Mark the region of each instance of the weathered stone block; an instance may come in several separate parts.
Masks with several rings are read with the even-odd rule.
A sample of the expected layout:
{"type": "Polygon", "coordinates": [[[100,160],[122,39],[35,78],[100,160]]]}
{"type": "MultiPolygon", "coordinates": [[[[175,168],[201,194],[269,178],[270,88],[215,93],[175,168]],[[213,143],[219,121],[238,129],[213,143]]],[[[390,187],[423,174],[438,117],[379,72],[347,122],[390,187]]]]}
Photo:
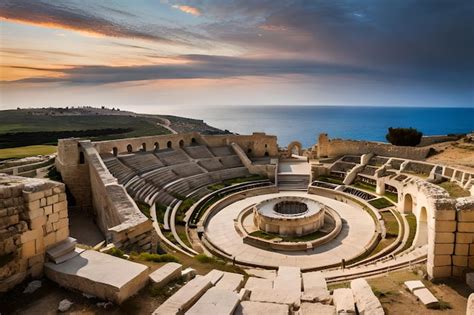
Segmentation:
{"type": "Polygon", "coordinates": [[[55,232],[47,234],[44,238],[44,246],[47,248],[52,245],[56,243],[56,233],[53,233],[55,232]]]}
{"type": "Polygon", "coordinates": [[[455,247],[455,255],[466,255],[466,257],[469,253],[469,245],[467,244],[456,244],[455,247]]]}
{"type": "Polygon", "coordinates": [[[28,258],[32,257],[36,255],[36,251],[35,240],[31,240],[22,244],[22,258],[28,258]]]}
{"type": "Polygon", "coordinates": [[[463,267],[467,267],[468,263],[468,256],[465,256],[455,255],[452,257],[453,263],[453,265],[456,266],[463,267]]]}
{"type": "Polygon", "coordinates": [[[435,255],[434,258],[433,262],[434,266],[451,266],[452,262],[451,255],[435,255]]]}
{"type": "Polygon", "coordinates": [[[40,201],[40,207],[45,207],[47,205],[47,201],[46,198],[41,198],[40,201]]]}
{"type": "Polygon", "coordinates": [[[33,230],[40,229],[46,222],[46,217],[43,215],[35,218],[30,221],[30,228],[33,230]]]}
{"type": "Polygon", "coordinates": [[[43,234],[43,230],[41,229],[34,229],[36,230],[31,230],[24,232],[21,236],[21,243],[25,243],[30,241],[41,237],[42,239],[43,234]]]}
{"type": "Polygon", "coordinates": [[[44,214],[47,215],[51,214],[53,211],[53,209],[51,205],[47,205],[49,206],[46,206],[42,209],[44,209],[44,214]]]}
{"type": "Polygon", "coordinates": [[[59,214],[59,218],[61,219],[63,218],[67,218],[68,216],[68,211],[66,210],[62,210],[64,211],[61,211],[57,214],[59,214]]]}
{"type": "Polygon", "coordinates": [[[474,237],[474,233],[465,233],[460,232],[456,233],[456,243],[467,244],[473,243],[474,237]]]}
{"type": "Polygon", "coordinates": [[[30,220],[31,220],[38,217],[43,216],[44,214],[43,208],[39,208],[35,209],[31,209],[26,213],[26,217],[30,220]]]}
{"type": "Polygon", "coordinates": [[[437,278],[441,278],[450,277],[452,273],[452,267],[450,266],[435,266],[432,264],[428,263],[427,266],[427,271],[430,276],[430,277],[437,278]]]}
{"type": "Polygon", "coordinates": [[[449,255],[453,254],[454,250],[454,244],[434,244],[434,254],[437,255],[449,255]]]}
{"type": "Polygon", "coordinates": [[[164,265],[150,274],[149,276],[151,281],[158,287],[162,287],[164,286],[171,281],[180,277],[181,277],[182,265],[180,264],[171,262],[164,265]]]}
{"type": "Polygon", "coordinates": [[[454,243],[455,237],[455,233],[443,232],[439,232],[441,233],[435,233],[435,243],[454,243]]]}
{"type": "Polygon", "coordinates": [[[47,197],[47,203],[48,205],[52,205],[59,202],[59,197],[56,193],[56,195],[53,195],[49,197],[47,197]]]}
{"type": "Polygon", "coordinates": [[[49,215],[48,216],[47,222],[50,223],[57,222],[59,219],[59,214],[57,213],[53,213],[49,215]]]}
{"type": "Polygon", "coordinates": [[[455,232],[456,230],[456,225],[457,225],[456,221],[435,221],[435,230],[437,233],[442,232],[455,232]]]}
{"type": "Polygon", "coordinates": [[[69,230],[66,226],[66,228],[62,228],[57,231],[56,232],[56,242],[59,242],[65,239],[69,236],[69,230]]]}
{"type": "Polygon", "coordinates": [[[65,201],[66,199],[66,194],[64,193],[60,193],[58,196],[58,200],[61,201],[65,201]]]}
{"type": "Polygon", "coordinates": [[[67,211],[67,205],[66,201],[63,201],[53,204],[53,212],[59,212],[65,210],[67,211]]]}
{"type": "Polygon", "coordinates": [[[465,210],[461,210],[457,212],[459,213],[458,214],[457,219],[459,221],[466,222],[474,222],[474,211],[465,210]]]}
{"type": "Polygon", "coordinates": [[[474,222],[459,222],[457,226],[459,232],[471,232],[471,234],[474,230],[474,222]]]}
{"type": "Polygon", "coordinates": [[[35,201],[28,202],[26,205],[30,212],[31,211],[36,210],[40,208],[40,202],[39,200],[35,200],[35,201]]]}
{"type": "Polygon", "coordinates": [[[23,192],[23,198],[24,198],[26,202],[33,202],[38,200],[44,197],[44,191],[39,191],[37,192],[23,192]]]}

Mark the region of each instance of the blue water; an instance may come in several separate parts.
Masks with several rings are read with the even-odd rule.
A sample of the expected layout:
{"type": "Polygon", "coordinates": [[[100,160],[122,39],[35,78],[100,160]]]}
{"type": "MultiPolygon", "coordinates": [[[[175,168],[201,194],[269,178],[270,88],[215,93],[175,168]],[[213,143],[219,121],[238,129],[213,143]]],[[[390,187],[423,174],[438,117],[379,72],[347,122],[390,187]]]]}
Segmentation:
{"type": "Polygon", "coordinates": [[[385,141],[385,135],[389,127],[413,127],[423,132],[424,135],[438,135],[452,133],[466,133],[474,130],[474,108],[429,108],[395,107],[303,106],[262,106],[182,107],[175,106],[163,108],[157,107],[153,109],[158,113],[163,113],[201,119],[213,126],[242,134],[248,134],[255,131],[261,131],[278,136],[278,142],[282,147],[294,140],[298,140],[306,147],[316,143],[319,133],[326,132],[332,138],[385,141]]]}

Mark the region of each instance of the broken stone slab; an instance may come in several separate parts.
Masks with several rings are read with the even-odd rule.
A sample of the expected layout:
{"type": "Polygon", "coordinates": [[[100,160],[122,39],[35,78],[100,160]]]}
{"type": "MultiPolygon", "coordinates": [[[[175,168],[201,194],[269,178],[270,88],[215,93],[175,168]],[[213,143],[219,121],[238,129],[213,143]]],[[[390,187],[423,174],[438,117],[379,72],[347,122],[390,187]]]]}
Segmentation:
{"type": "Polygon", "coordinates": [[[182,276],[183,280],[187,282],[188,281],[192,280],[196,276],[196,272],[195,269],[189,267],[185,269],[181,272],[181,278],[182,276]]]}
{"type": "Polygon", "coordinates": [[[170,262],[162,266],[158,269],[153,272],[149,275],[151,282],[155,284],[155,286],[160,288],[164,286],[170,282],[181,277],[182,265],[174,262],[170,262]]]}
{"type": "Polygon", "coordinates": [[[332,299],[327,288],[327,284],[325,278],[321,272],[308,272],[302,274],[303,282],[303,292],[301,297],[302,301],[311,302],[321,302],[326,304],[330,303],[332,299]]]}
{"type": "Polygon", "coordinates": [[[253,291],[258,290],[269,290],[273,289],[273,282],[272,280],[254,277],[249,277],[245,285],[245,288],[253,292],[253,291]]]}
{"type": "Polygon", "coordinates": [[[242,274],[227,272],[223,272],[223,275],[221,279],[216,283],[216,287],[217,287],[231,291],[238,291],[242,286],[244,280],[244,276],[242,274]]]}
{"type": "Polygon", "coordinates": [[[405,285],[411,293],[418,289],[425,288],[425,286],[422,281],[417,280],[414,280],[410,281],[405,281],[404,283],[405,285]]]}
{"type": "Polygon", "coordinates": [[[245,288],[242,288],[239,292],[239,299],[240,301],[244,301],[249,300],[251,292],[251,291],[245,288]]]}
{"type": "Polygon", "coordinates": [[[289,315],[289,306],[284,304],[268,303],[263,302],[247,301],[241,301],[235,310],[234,315],[253,315],[257,314],[285,315],[289,315]]]}
{"type": "Polygon", "coordinates": [[[312,303],[302,302],[301,304],[300,311],[299,315],[315,315],[313,314],[322,315],[334,315],[336,314],[336,310],[335,306],[331,305],[328,305],[320,303],[312,303]]]}
{"type": "Polygon", "coordinates": [[[385,314],[382,306],[379,300],[375,295],[372,290],[370,286],[365,279],[359,278],[351,281],[351,287],[354,298],[357,308],[358,313],[361,315],[381,315],[385,314]]]}
{"type": "Polygon", "coordinates": [[[299,307],[300,303],[300,292],[298,292],[298,297],[294,294],[287,290],[279,289],[274,289],[270,290],[253,290],[250,296],[251,301],[271,303],[288,304],[286,305],[292,306],[299,307]]]}
{"type": "Polygon", "coordinates": [[[77,247],[72,251],[67,253],[59,257],[52,261],[56,264],[60,264],[73,258],[86,250],[81,248],[77,247]]]}
{"type": "Polygon", "coordinates": [[[24,290],[23,293],[25,294],[29,294],[34,292],[40,288],[41,288],[42,284],[43,283],[39,280],[35,280],[30,282],[29,282],[27,286],[24,290]]]}
{"type": "Polygon", "coordinates": [[[55,246],[51,248],[46,251],[48,258],[56,262],[55,260],[60,257],[70,252],[74,251],[75,247],[77,243],[77,240],[71,237],[68,237],[68,238],[62,241],[55,246]]]}
{"type": "Polygon", "coordinates": [[[91,250],[85,250],[85,251],[71,259],[61,264],[56,264],[49,262],[45,264],[44,270],[47,277],[53,281],[64,287],[80,291],[84,293],[93,295],[104,300],[110,300],[119,304],[136,293],[145,286],[148,280],[148,267],[143,265],[91,250]]]}
{"type": "Polygon", "coordinates": [[[335,289],[333,293],[333,301],[336,308],[336,313],[354,314],[356,313],[355,308],[355,304],[353,294],[351,289],[347,288],[338,288],[340,289],[335,289]]]}
{"type": "Polygon", "coordinates": [[[213,287],[206,292],[185,314],[188,315],[206,315],[211,314],[228,315],[232,315],[234,311],[239,303],[239,297],[238,293],[229,290],[216,287],[213,287]]]}
{"type": "Polygon", "coordinates": [[[207,278],[211,283],[213,286],[217,284],[216,283],[220,281],[224,274],[223,272],[215,269],[213,269],[205,275],[203,277],[207,278]]]}
{"type": "Polygon", "coordinates": [[[73,302],[72,302],[67,299],[64,299],[59,302],[58,309],[59,312],[65,312],[69,310],[73,304],[73,302]]]}
{"type": "Polygon", "coordinates": [[[439,302],[437,298],[426,288],[423,288],[419,289],[415,289],[413,293],[426,307],[430,308],[434,308],[438,306],[439,302]]]}
{"type": "Polygon", "coordinates": [[[474,315],[474,293],[471,293],[468,298],[468,300],[466,310],[466,315],[474,315]]]}
{"type": "MultiPolygon", "coordinates": [[[[300,304],[301,298],[302,281],[301,276],[301,271],[299,267],[280,266],[278,270],[277,275],[273,283],[273,289],[272,294],[279,298],[283,296],[285,301],[284,304],[291,304],[297,306],[300,304]]],[[[265,298],[264,301],[274,301],[274,300],[265,298]]]]}
{"type": "Polygon", "coordinates": [[[197,276],[195,278],[182,287],[162,304],[153,312],[153,315],[166,315],[181,314],[189,309],[212,285],[209,279],[202,276],[197,276]]]}

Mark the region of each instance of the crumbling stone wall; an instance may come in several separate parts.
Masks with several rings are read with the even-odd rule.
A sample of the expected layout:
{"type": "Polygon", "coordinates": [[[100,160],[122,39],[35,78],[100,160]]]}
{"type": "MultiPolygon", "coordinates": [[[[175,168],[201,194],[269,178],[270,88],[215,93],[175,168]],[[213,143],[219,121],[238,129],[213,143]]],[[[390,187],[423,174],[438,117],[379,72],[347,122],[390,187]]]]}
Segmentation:
{"type": "Polygon", "coordinates": [[[22,281],[28,276],[37,277],[42,275],[45,258],[45,253],[47,249],[64,240],[69,236],[69,226],[66,195],[64,184],[47,180],[35,179],[0,174],[0,292],[6,291],[22,281]]]}
{"type": "Polygon", "coordinates": [[[430,149],[426,147],[415,147],[397,146],[386,143],[378,142],[361,141],[337,139],[329,139],[327,134],[321,134],[319,137],[317,149],[317,155],[319,158],[326,157],[330,157],[346,155],[358,155],[372,153],[377,155],[395,157],[417,160],[425,159],[430,149]]]}

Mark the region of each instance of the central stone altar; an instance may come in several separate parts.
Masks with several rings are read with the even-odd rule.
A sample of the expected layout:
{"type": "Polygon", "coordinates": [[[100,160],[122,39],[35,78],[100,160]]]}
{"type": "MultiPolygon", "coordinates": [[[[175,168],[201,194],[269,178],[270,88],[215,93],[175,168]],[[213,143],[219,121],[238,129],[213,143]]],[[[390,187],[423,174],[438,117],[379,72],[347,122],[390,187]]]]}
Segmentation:
{"type": "Polygon", "coordinates": [[[282,236],[302,236],[316,232],[324,225],[325,211],[325,206],[315,200],[303,197],[289,196],[278,197],[265,200],[253,206],[254,225],[264,232],[278,234],[282,236]]]}

